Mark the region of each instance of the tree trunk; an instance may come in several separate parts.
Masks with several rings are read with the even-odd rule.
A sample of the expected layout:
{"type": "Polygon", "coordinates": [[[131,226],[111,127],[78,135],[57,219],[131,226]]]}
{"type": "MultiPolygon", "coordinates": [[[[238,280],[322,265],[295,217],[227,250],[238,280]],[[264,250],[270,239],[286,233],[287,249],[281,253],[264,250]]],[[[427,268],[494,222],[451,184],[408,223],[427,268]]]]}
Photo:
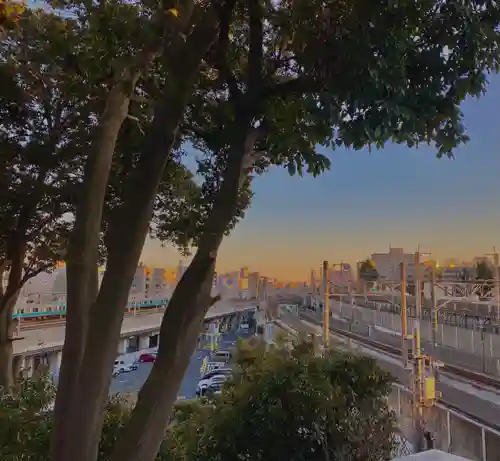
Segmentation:
{"type": "MultiPolygon", "coordinates": [[[[91,461],[96,459],[103,421],[103,411],[111,380],[111,373],[129,291],[142,250],[150,222],[153,202],[167,161],[170,156],[172,146],[176,138],[179,124],[196,78],[201,61],[217,32],[217,22],[202,21],[188,39],[181,53],[174,75],[170,74],[160,102],[155,109],[155,116],[147,138],[146,145],[133,175],[127,183],[123,200],[124,206],[111,218],[109,234],[108,261],[98,296],[91,309],[85,349],[79,365],[77,382],[73,390],[73,407],[71,413],[60,419],[59,424],[64,426],[64,451],[57,450],[54,461],[91,461]]],[[[59,438],[57,442],[62,445],[63,441],[59,438]]]]}
{"type": "Polygon", "coordinates": [[[124,72],[123,79],[115,84],[109,93],[93,145],[88,158],[84,175],[85,180],[82,197],[77,209],[75,223],[71,236],[67,260],[67,311],[65,335],[55,408],[55,420],[52,441],[52,456],[54,461],[66,461],[74,456],[74,448],[70,442],[71,424],[73,408],[77,401],[75,390],[79,375],[79,370],[84,354],[88,330],[88,315],[91,304],[95,301],[97,290],[96,286],[98,250],[100,238],[102,215],[107,185],[114,152],[120,129],[128,113],[130,98],[129,89],[125,90],[126,84],[134,87],[139,77],[138,73],[131,76],[124,72]]]}
{"type": "Polygon", "coordinates": [[[163,439],[177,393],[194,348],[205,315],[210,305],[210,295],[217,252],[228,224],[236,212],[242,174],[241,174],[247,138],[247,120],[242,120],[234,129],[234,143],[223,178],[223,182],[215,200],[214,206],[194,258],[178,284],[171,298],[161,324],[158,355],[150,375],[139,394],[137,403],[129,421],[119,439],[110,461],[153,461],[163,439]]]}
{"type": "Polygon", "coordinates": [[[9,326],[10,322],[8,316],[7,310],[4,310],[0,315],[0,387],[9,387],[14,383],[13,370],[13,351],[12,340],[9,336],[9,326]]]}
{"type": "Polygon", "coordinates": [[[146,382],[140,390],[132,418],[121,434],[110,461],[119,461],[132,460],[137,461],[154,460],[165,434],[165,428],[170,418],[172,405],[175,401],[179,386],[189,362],[191,354],[196,346],[198,335],[202,325],[206,311],[210,303],[215,261],[210,259],[204,262],[210,264],[207,271],[205,266],[199,273],[206,272],[206,277],[201,286],[196,290],[181,290],[177,296],[172,298],[165,313],[160,336],[159,351],[152,370],[146,382]],[[183,325],[179,328],[174,330],[166,325],[183,325]],[[194,291],[198,294],[193,296],[194,291]]]}
{"type": "Polygon", "coordinates": [[[9,255],[10,267],[7,285],[4,293],[0,298],[0,385],[8,387],[14,383],[13,365],[12,326],[13,328],[12,315],[17,302],[22,283],[22,276],[26,247],[24,241],[16,235],[15,235],[9,243],[8,254],[9,255]]]}

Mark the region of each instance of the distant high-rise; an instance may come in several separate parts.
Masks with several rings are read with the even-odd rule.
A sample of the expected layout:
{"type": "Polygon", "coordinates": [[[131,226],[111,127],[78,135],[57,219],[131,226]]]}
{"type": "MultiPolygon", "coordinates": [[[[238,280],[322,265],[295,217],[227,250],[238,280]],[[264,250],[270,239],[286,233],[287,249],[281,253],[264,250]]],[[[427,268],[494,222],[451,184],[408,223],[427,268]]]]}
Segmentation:
{"type": "Polygon", "coordinates": [[[259,296],[259,286],[260,276],[259,272],[250,272],[248,275],[248,297],[251,298],[258,298],[259,296]]]}

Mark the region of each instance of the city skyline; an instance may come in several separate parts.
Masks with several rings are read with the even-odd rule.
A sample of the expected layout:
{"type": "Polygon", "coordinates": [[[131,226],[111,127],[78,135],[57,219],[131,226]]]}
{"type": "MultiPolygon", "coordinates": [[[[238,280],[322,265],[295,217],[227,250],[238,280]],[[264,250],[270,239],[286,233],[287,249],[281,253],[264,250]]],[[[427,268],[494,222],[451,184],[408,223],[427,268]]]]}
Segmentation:
{"type": "MultiPolygon", "coordinates": [[[[331,170],[318,177],[289,177],[286,170],[275,168],[254,181],[255,198],[245,218],[225,240],[219,253],[218,268],[223,271],[242,266],[256,267],[273,277],[307,280],[309,269],[319,267],[323,258],[335,262],[346,261],[352,264],[373,252],[386,251],[390,245],[414,252],[420,243],[422,251],[432,252],[434,258],[441,260],[450,257],[467,260],[491,251],[493,245],[500,246],[497,231],[500,226],[500,209],[498,201],[497,173],[500,169],[497,141],[496,111],[500,100],[500,76],[493,76],[485,97],[478,100],[470,99],[463,104],[464,121],[471,139],[468,144],[457,149],[455,160],[435,159],[435,151],[425,145],[413,150],[400,145],[388,145],[385,150],[350,152],[342,149],[328,154],[332,162],[331,170]]],[[[147,241],[142,260],[152,265],[179,260],[179,255],[172,249],[162,249],[159,243],[147,241]]]]}

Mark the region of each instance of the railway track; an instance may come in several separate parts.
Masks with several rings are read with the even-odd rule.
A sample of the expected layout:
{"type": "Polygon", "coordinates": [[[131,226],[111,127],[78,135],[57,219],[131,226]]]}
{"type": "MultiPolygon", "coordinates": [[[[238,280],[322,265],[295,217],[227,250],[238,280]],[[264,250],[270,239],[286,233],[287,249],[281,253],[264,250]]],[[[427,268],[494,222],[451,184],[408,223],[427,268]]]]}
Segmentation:
{"type": "MultiPolygon", "coordinates": [[[[492,388],[496,390],[500,391],[500,380],[488,375],[472,371],[467,369],[444,363],[440,371],[459,377],[468,381],[492,388]]],[[[401,349],[376,341],[370,339],[358,334],[333,327],[328,328],[333,333],[346,337],[368,346],[375,350],[395,356],[401,357],[401,349]]],[[[301,318],[302,318],[319,326],[323,325],[319,321],[312,316],[301,314],[301,318]]]]}
{"type": "MultiPolygon", "coordinates": [[[[376,352],[381,352],[394,358],[401,358],[401,350],[392,346],[375,341],[354,333],[343,330],[338,328],[330,327],[331,332],[345,338],[349,338],[376,352]]],[[[444,371],[449,375],[453,375],[456,378],[467,379],[471,385],[477,384],[498,390],[500,390],[500,381],[488,376],[455,367],[455,366],[446,365],[440,369],[444,371]]],[[[438,399],[437,403],[450,410],[467,417],[481,426],[490,428],[500,435],[500,424],[496,424],[491,420],[492,418],[485,419],[471,411],[467,411],[459,405],[441,397],[438,399]]],[[[301,314],[301,318],[318,326],[322,326],[322,323],[316,319],[306,315],[301,314]]],[[[403,388],[406,388],[406,384],[396,377],[396,383],[403,388]]]]}

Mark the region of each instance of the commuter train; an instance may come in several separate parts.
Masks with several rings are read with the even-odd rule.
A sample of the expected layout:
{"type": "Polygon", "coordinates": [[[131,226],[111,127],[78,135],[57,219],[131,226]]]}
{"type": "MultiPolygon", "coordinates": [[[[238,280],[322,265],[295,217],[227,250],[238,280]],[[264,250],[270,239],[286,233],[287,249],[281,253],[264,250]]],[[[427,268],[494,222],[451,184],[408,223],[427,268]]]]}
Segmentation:
{"type": "MultiPolygon", "coordinates": [[[[53,307],[53,309],[48,308],[45,310],[42,308],[36,311],[28,312],[18,312],[13,314],[12,317],[17,320],[28,321],[55,320],[64,318],[66,314],[66,306],[63,304],[53,307]]],[[[166,307],[169,300],[165,298],[159,299],[147,299],[127,304],[126,311],[129,312],[136,310],[161,309],[166,307]]]]}

